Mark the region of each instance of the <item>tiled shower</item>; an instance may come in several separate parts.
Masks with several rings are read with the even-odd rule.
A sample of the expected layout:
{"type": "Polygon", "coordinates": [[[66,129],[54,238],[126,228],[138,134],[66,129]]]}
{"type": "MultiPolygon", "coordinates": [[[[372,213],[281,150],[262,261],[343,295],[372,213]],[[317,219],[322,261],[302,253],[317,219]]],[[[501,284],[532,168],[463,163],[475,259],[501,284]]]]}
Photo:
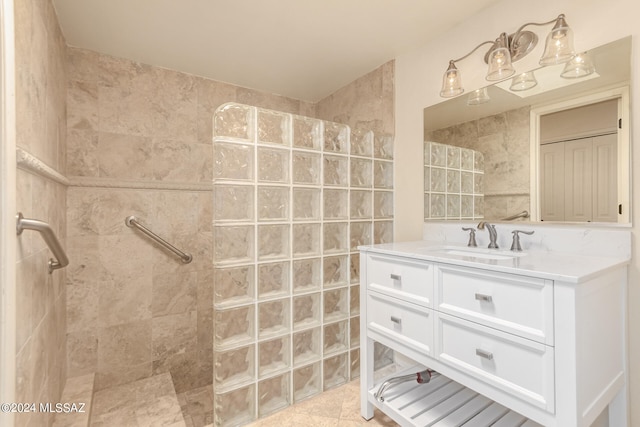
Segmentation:
{"type": "Polygon", "coordinates": [[[358,245],[393,241],[393,179],[392,138],[365,130],[351,131],[350,126],[229,102],[218,109],[214,117],[214,208],[214,420],[217,425],[238,425],[269,414],[330,388],[343,384],[359,375],[359,269],[358,245]]]}

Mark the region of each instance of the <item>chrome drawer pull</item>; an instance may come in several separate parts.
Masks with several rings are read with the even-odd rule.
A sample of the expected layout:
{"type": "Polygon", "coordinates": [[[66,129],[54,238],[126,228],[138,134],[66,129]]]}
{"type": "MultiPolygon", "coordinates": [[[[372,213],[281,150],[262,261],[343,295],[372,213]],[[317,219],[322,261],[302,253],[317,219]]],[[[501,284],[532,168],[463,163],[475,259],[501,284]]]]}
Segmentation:
{"type": "Polygon", "coordinates": [[[493,358],[493,354],[490,352],[480,349],[476,349],[476,355],[484,358],[488,360],[492,360],[493,358]]]}
{"type": "Polygon", "coordinates": [[[401,325],[402,319],[395,316],[391,316],[390,319],[393,323],[395,323],[399,325],[401,325]]]}
{"type": "Polygon", "coordinates": [[[390,278],[393,280],[401,280],[401,275],[397,274],[390,274],[390,278]]]}
{"type": "Polygon", "coordinates": [[[490,295],[488,295],[476,293],[475,295],[475,299],[479,301],[492,302],[492,296],[490,295]]]}

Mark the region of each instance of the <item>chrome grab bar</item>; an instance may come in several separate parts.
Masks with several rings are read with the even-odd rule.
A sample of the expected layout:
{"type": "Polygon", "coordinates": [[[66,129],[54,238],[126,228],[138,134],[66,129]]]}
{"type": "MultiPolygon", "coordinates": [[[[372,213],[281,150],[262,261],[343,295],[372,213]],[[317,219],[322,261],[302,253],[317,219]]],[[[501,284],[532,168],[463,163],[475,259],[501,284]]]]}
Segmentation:
{"type": "Polygon", "coordinates": [[[131,228],[136,228],[149,237],[158,243],[165,248],[169,250],[181,258],[181,259],[184,264],[189,264],[192,260],[192,255],[184,252],[178,249],[144,226],[138,222],[137,218],[133,216],[128,216],[125,220],[126,225],[131,228]]]}
{"type": "Polygon", "coordinates": [[[501,219],[503,221],[510,221],[519,218],[527,218],[530,216],[528,211],[526,210],[525,210],[521,212],[501,219]]]}
{"type": "Polygon", "coordinates": [[[50,275],[55,270],[66,266],[70,263],[61,245],[51,227],[45,222],[38,220],[24,218],[21,212],[16,215],[17,222],[16,229],[17,235],[21,235],[24,230],[33,230],[38,231],[53,254],[55,258],[48,259],[48,271],[50,275]]]}

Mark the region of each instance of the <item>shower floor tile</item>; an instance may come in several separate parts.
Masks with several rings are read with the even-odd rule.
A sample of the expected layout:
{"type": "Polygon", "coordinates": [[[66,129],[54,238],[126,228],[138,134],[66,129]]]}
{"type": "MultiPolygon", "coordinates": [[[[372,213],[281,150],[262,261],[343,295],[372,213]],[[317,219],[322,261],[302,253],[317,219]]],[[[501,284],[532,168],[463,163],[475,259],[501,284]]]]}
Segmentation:
{"type": "Polygon", "coordinates": [[[166,373],[130,383],[109,388],[96,392],[94,396],[90,427],[128,426],[135,427],[153,427],[157,426],[178,427],[186,427],[186,426],[170,374],[166,373]]]}

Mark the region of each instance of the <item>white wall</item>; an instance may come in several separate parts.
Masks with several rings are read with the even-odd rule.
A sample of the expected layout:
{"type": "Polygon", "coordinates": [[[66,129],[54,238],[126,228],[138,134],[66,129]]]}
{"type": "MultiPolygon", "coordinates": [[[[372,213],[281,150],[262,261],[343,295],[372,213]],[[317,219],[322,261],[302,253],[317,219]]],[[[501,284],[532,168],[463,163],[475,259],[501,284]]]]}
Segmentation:
{"type": "MultiPolygon", "coordinates": [[[[632,112],[632,151],[640,152],[640,86],[637,81],[640,74],[640,28],[637,21],[640,16],[640,3],[635,0],[541,0],[534,2],[519,0],[508,0],[487,9],[415,51],[396,57],[395,151],[395,240],[402,241],[421,239],[423,216],[422,154],[423,132],[423,108],[444,101],[439,96],[442,76],[450,59],[462,56],[482,41],[495,39],[501,32],[513,33],[523,23],[548,21],[563,13],[574,31],[576,51],[585,50],[629,35],[633,35],[632,86],[631,94],[632,112]]],[[[640,256],[632,259],[629,275],[629,320],[631,399],[632,425],[640,425],[640,312],[635,308],[640,307],[640,256]]],[[[476,54],[457,64],[462,73],[463,84],[467,92],[488,85],[484,77],[487,68],[481,60],[485,49],[480,49],[476,54]]],[[[530,27],[542,38],[534,52],[515,64],[517,70],[533,68],[541,55],[545,37],[552,26],[530,27]]],[[[633,214],[633,246],[637,247],[640,240],[637,236],[640,225],[640,209],[636,205],[633,214]]],[[[640,200],[640,173],[632,178],[632,209],[634,200],[640,200]]]]}

